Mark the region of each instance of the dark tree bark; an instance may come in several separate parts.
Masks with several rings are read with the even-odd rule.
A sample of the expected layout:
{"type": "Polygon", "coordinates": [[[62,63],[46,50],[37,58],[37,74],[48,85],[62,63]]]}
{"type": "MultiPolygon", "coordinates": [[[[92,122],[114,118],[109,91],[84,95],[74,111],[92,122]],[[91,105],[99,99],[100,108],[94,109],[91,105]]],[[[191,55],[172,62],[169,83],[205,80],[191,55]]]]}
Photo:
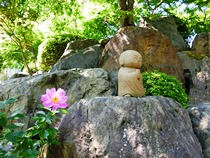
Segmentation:
{"type": "Polygon", "coordinates": [[[134,6],[134,0],[119,0],[120,10],[121,8],[122,13],[120,21],[121,27],[130,26],[134,26],[133,14],[134,6]]]}

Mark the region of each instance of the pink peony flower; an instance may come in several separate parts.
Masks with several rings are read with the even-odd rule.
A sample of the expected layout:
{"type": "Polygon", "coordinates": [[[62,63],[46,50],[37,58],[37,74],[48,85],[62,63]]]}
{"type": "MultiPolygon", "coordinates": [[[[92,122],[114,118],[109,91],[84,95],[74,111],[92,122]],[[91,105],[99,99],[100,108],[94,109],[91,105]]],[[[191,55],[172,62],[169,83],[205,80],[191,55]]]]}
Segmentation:
{"type": "Polygon", "coordinates": [[[65,108],[69,105],[66,103],[68,98],[66,95],[66,93],[63,89],[59,88],[56,92],[56,89],[54,88],[50,89],[48,89],[46,90],[46,94],[43,94],[41,97],[41,101],[42,101],[44,106],[48,108],[52,108],[53,111],[58,109],[59,108],[65,108]]]}

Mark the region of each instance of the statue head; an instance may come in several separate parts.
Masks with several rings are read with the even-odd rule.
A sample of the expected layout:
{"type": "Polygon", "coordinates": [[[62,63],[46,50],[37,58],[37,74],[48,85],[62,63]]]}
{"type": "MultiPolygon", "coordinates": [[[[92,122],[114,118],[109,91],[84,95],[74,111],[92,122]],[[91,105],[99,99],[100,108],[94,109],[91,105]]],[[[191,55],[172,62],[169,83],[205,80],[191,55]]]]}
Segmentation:
{"type": "Polygon", "coordinates": [[[120,56],[119,61],[121,67],[127,67],[139,69],[141,67],[142,63],[142,57],[140,53],[134,50],[128,50],[124,51],[120,56]]]}

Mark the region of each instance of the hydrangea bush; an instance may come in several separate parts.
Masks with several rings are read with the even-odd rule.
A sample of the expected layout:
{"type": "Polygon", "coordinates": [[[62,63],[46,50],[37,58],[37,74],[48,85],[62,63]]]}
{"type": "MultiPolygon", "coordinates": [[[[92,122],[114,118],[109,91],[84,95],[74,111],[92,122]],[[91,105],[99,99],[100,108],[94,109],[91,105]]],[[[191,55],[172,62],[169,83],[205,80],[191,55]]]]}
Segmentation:
{"type": "Polygon", "coordinates": [[[52,122],[57,118],[57,113],[62,113],[66,114],[68,112],[62,108],[68,107],[67,101],[68,97],[66,96],[66,92],[60,88],[56,91],[56,88],[47,89],[45,94],[41,96],[41,100],[44,104],[39,106],[43,109],[36,112],[35,116],[32,118],[34,121],[34,125],[27,129],[22,129],[24,124],[20,123],[22,119],[26,118],[26,114],[21,114],[20,111],[14,111],[11,115],[7,116],[7,112],[5,112],[5,109],[8,109],[10,105],[16,101],[16,99],[12,98],[8,100],[0,102],[0,143],[0,158],[34,158],[38,156],[42,151],[43,147],[53,144],[59,144],[57,137],[58,129],[52,126],[52,122]]]}

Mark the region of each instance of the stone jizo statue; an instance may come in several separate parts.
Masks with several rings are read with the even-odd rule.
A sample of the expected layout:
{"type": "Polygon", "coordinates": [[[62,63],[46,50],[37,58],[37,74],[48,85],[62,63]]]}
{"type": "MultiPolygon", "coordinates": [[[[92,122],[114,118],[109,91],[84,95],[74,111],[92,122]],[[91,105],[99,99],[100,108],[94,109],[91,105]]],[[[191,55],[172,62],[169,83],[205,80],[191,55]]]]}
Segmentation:
{"type": "Polygon", "coordinates": [[[119,59],[119,63],[121,67],[119,70],[118,75],[118,95],[121,96],[130,96],[139,97],[144,96],[146,90],[145,89],[143,86],[143,81],[142,76],[140,70],[140,68],[142,64],[142,59],[141,54],[136,51],[132,50],[128,50],[126,51],[125,51],[121,54],[119,59]]]}

